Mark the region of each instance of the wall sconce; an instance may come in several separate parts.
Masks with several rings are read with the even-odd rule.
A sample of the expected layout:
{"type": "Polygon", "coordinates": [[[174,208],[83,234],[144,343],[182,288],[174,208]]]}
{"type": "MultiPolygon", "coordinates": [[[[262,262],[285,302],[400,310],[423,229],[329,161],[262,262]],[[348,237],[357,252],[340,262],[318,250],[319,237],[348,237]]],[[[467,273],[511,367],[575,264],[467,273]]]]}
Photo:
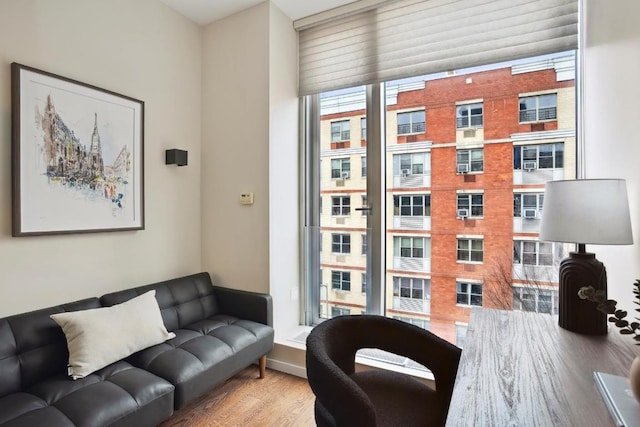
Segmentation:
{"type": "Polygon", "coordinates": [[[175,164],[178,166],[184,166],[188,164],[188,152],[185,150],[174,149],[166,150],[166,165],[175,164]]]}

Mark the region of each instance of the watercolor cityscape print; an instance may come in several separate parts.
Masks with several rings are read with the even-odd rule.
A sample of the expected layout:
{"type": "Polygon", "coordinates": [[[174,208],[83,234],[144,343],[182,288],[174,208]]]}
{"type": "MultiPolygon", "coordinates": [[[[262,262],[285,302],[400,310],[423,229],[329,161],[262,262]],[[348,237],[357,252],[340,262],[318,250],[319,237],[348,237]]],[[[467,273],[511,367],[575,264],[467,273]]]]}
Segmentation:
{"type": "Polygon", "coordinates": [[[90,140],[84,141],[77,136],[78,130],[72,128],[55,109],[53,96],[48,94],[43,110],[36,106],[35,123],[38,135],[36,139],[38,146],[37,151],[41,157],[38,161],[42,174],[46,175],[48,184],[58,189],[62,188],[75,192],[75,196],[93,202],[100,202],[116,216],[123,210],[127,201],[129,178],[131,167],[131,152],[124,144],[111,164],[105,164],[99,128],[100,120],[97,112],[93,114],[94,122],[90,140]]]}

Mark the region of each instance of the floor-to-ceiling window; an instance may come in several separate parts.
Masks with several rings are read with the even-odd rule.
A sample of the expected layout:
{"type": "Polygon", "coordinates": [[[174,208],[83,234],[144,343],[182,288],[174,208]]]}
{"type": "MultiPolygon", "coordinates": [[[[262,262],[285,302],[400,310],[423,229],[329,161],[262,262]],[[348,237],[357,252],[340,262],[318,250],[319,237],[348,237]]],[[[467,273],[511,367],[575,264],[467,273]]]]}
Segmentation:
{"type": "MultiPolygon", "coordinates": [[[[338,89],[322,90],[303,97],[305,125],[305,230],[306,280],[306,323],[311,324],[336,315],[372,313],[395,317],[424,327],[453,342],[461,339],[461,332],[473,306],[554,312],[557,277],[552,273],[564,247],[540,242],[537,237],[545,182],[552,179],[575,178],[576,150],[576,50],[560,49],[568,43],[559,44],[556,51],[539,56],[515,56],[507,61],[478,63],[462,68],[447,68],[466,61],[448,60],[443,50],[441,62],[426,68],[435,72],[379,81],[362,74],[361,85],[342,84],[338,89]]],[[[575,1],[558,0],[556,7],[566,12],[569,27],[574,19],[575,1]]],[[[480,56],[491,60],[493,50],[479,44],[480,56]]],[[[494,9],[512,9],[513,5],[497,1],[494,9]]],[[[482,8],[478,1],[468,0],[470,8],[482,8]]],[[[348,69],[350,56],[341,59],[348,69]]],[[[550,40],[558,32],[549,31],[550,40]]],[[[429,3],[400,1],[395,3],[429,3]]]]}

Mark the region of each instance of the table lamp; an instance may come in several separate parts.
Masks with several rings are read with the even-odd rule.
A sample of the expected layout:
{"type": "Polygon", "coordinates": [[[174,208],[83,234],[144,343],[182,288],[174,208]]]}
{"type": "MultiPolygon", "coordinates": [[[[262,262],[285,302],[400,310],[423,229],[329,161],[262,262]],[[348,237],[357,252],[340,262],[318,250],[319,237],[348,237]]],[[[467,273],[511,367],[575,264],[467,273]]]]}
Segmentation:
{"type": "Polygon", "coordinates": [[[585,252],[585,244],[623,245],[633,243],[625,180],[618,179],[585,179],[583,180],[563,180],[546,182],[539,239],[545,241],[579,244],[577,252],[570,252],[569,257],[562,261],[559,268],[559,326],[573,332],[591,335],[602,335],[607,333],[607,315],[597,310],[593,302],[580,299],[577,294],[582,286],[593,286],[595,290],[603,290],[606,296],[607,288],[606,271],[604,265],[595,258],[595,253],[585,252]]]}

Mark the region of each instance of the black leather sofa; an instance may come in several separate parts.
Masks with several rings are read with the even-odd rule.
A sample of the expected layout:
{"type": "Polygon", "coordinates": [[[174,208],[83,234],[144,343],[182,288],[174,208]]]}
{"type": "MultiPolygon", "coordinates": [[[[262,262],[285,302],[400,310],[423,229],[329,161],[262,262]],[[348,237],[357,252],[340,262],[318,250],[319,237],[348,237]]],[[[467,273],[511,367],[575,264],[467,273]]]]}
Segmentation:
{"type": "Polygon", "coordinates": [[[174,410],[180,408],[256,361],[260,360],[260,376],[264,376],[266,354],[273,349],[272,302],[269,295],[236,290],[213,286],[208,272],[188,276],[121,291],[0,319],[0,427],[25,426],[153,426],[170,417],[174,410]],[[159,345],[147,348],[78,380],[72,380],[67,374],[68,349],[65,337],[60,327],[50,318],[50,314],[109,306],[126,301],[151,289],[156,289],[156,296],[166,328],[177,336],[159,345]]]}

